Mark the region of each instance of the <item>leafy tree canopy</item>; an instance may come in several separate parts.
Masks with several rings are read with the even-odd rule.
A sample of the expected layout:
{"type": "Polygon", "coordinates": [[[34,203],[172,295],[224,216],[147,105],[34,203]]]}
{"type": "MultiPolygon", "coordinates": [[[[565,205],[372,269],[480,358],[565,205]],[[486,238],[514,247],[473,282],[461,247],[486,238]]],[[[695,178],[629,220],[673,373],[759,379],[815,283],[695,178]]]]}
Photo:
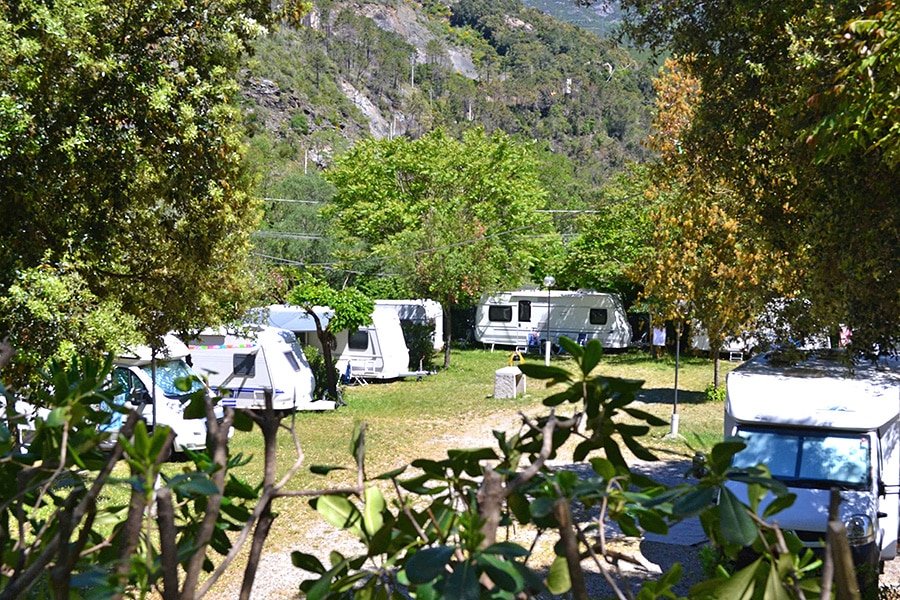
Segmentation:
{"type": "Polygon", "coordinates": [[[737,200],[728,213],[747,227],[743,234],[765,244],[781,272],[771,270],[764,275],[774,294],[807,298],[822,323],[850,325],[855,346],[866,351],[874,342],[886,349],[900,330],[900,208],[895,191],[900,185],[888,148],[897,135],[888,127],[876,127],[873,117],[897,103],[881,91],[892,87],[888,49],[893,38],[893,9],[863,13],[857,2],[781,1],[760,10],[733,3],[688,4],[678,1],[624,0],[628,12],[626,30],[633,39],[692,58],[688,71],[697,78],[703,91],[696,104],[691,122],[679,140],[680,150],[689,157],[694,170],[714,185],[724,184],[737,200]],[[867,35],[885,42],[870,54],[859,41],[867,35]],[[884,21],[886,28],[879,34],[865,19],[884,21]],[[833,145],[841,132],[851,133],[851,140],[833,145]],[[865,85],[858,85],[860,75],[871,78],[865,85]]]}
{"type": "MultiPolygon", "coordinates": [[[[29,270],[44,264],[78,278],[100,303],[115,298],[123,312],[134,317],[145,338],[156,337],[169,330],[203,326],[240,304],[249,231],[256,225],[257,205],[246,193],[250,180],[244,168],[239,111],[232,101],[238,90],[233,76],[250,41],[262,31],[269,3],[255,0],[226,0],[217,3],[67,1],[28,0],[0,6],[0,189],[0,212],[10,225],[0,230],[0,296],[8,295],[16,280],[26,280],[29,270]]],[[[4,316],[0,318],[0,335],[19,327],[4,316]]],[[[83,318],[74,308],[66,318],[83,318]]]]}
{"type": "Polygon", "coordinates": [[[445,309],[445,331],[449,331],[449,308],[452,304],[473,302],[482,292],[520,283],[533,263],[538,245],[548,241],[536,236],[549,228],[534,211],[543,205],[545,193],[537,178],[535,158],[528,146],[517,144],[500,131],[490,135],[476,128],[457,140],[437,131],[413,141],[403,139],[361,142],[341,158],[325,176],[339,189],[332,203],[325,209],[342,235],[352,243],[361,242],[360,257],[371,255],[396,272],[418,296],[440,299],[445,309]]]}
{"type": "Polygon", "coordinates": [[[371,324],[374,307],[374,301],[356,288],[336,289],[314,276],[306,276],[288,292],[287,298],[290,303],[303,308],[314,319],[326,366],[327,388],[330,398],[339,398],[331,346],[335,334],[344,330],[355,331],[361,326],[371,324]],[[313,309],[318,306],[328,306],[333,312],[327,324],[323,324],[313,309]]]}

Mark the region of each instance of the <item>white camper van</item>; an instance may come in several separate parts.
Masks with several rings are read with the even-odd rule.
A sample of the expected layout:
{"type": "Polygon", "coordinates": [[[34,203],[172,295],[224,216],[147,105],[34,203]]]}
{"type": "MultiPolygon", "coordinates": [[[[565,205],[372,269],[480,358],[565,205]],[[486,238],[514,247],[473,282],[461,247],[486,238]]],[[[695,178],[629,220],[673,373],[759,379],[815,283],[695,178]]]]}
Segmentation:
{"type": "Polygon", "coordinates": [[[441,351],[444,346],[443,311],[442,306],[439,302],[428,299],[415,299],[411,300],[376,300],[375,305],[390,308],[396,312],[402,325],[405,321],[420,325],[428,325],[433,327],[432,339],[434,351],[441,351]]]}
{"type": "Polygon", "coordinates": [[[293,333],[283,329],[265,326],[250,326],[245,337],[229,333],[223,329],[202,331],[188,346],[194,368],[199,372],[208,376],[210,385],[222,395],[221,405],[241,409],[264,409],[266,394],[271,394],[273,409],[279,411],[310,410],[333,410],[335,402],[314,399],[315,378],[303,352],[293,333]]]}
{"type": "MultiPolygon", "coordinates": [[[[753,467],[762,463],[798,497],[792,506],[774,516],[782,529],[793,531],[808,548],[822,548],[829,514],[829,489],[838,487],[841,495],[840,518],[846,525],[855,564],[877,567],[896,556],[900,515],[900,368],[895,360],[854,366],[852,372],[836,358],[837,351],[809,352],[806,361],[788,366],[777,362],[775,353],[761,354],[728,373],[725,412],[725,437],[740,436],[747,446],[734,457],[733,467],[753,467]]],[[[745,484],[732,482],[727,485],[745,502],[747,497],[745,484]]]]}
{"type": "MultiPolygon", "coordinates": [[[[113,376],[124,392],[115,398],[118,403],[128,406],[139,407],[143,418],[151,428],[154,424],[167,425],[175,431],[174,452],[206,449],[207,428],[205,419],[184,419],[184,412],[190,395],[200,390],[209,391],[195,371],[184,361],[189,352],[187,346],[171,334],[164,337],[165,346],[154,358],[150,348],[142,346],[125,350],[114,359],[113,376]],[[181,382],[190,382],[190,389],[182,389],[181,382]]],[[[121,425],[122,415],[118,415],[108,430],[114,433],[121,425]]]]}
{"type": "MultiPolygon", "coordinates": [[[[388,380],[421,375],[425,373],[408,371],[409,354],[397,314],[394,310],[376,305],[372,315],[373,323],[354,332],[345,330],[337,333],[333,351],[336,357],[336,368],[351,379],[364,380],[388,380]]],[[[321,349],[313,319],[303,308],[290,305],[272,305],[267,308],[269,325],[289,330],[308,345],[321,349]]],[[[333,313],[328,307],[315,307],[315,311],[325,327],[333,313]]]]}
{"type": "Polygon", "coordinates": [[[535,288],[482,296],[476,310],[475,339],[486,345],[510,346],[539,349],[548,338],[553,344],[558,344],[559,338],[564,336],[580,343],[593,339],[599,339],[605,349],[626,349],[631,341],[632,333],[625,309],[617,295],[586,290],[573,291],[551,290],[549,293],[535,288]]]}

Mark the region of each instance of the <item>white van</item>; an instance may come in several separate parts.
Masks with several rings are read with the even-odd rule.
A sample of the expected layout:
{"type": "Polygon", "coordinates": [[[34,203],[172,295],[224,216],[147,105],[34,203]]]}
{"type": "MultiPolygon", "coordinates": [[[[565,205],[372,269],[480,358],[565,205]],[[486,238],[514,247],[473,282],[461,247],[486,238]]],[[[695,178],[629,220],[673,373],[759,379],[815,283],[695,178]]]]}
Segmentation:
{"type": "Polygon", "coordinates": [[[490,295],[483,295],[476,309],[475,328],[475,339],[483,344],[516,347],[539,350],[547,339],[556,345],[562,335],[582,344],[592,339],[599,339],[605,349],[626,349],[631,341],[632,331],[623,304],[617,295],[586,290],[571,291],[553,290],[549,292],[536,289],[524,289],[490,295]]]}
{"type": "Polygon", "coordinates": [[[375,305],[390,308],[396,312],[402,324],[408,322],[418,325],[427,325],[433,327],[432,337],[433,347],[436,352],[444,348],[443,310],[439,302],[428,299],[412,299],[410,300],[376,300],[375,305]]]}
{"type": "MultiPolygon", "coordinates": [[[[184,411],[189,401],[189,396],[200,390],[209,395],[209,391],[198,374],[184,361],[189,352],[187,346],[172,334],[164,337],[165,345],[154,358],[149,347],[141,346],[125,350],[114,359],[113,378],[124,390],[116,398],[117,404],[138,408],[150,428],[157,424],[170,426],[175,431],[174,452],[187,450],[202,450],[206,448],[207,434],[206,419],[184,419],[184,411]],[[182,389],[184,381],[190,383],[190,389],[182,389]]],[[[124,419],[118,413],[106,431],[116,432],[124,419]]]]}
{"type": "MultiPolygon", "coordinates": [[[[352,332],[346,330],[335,333],[335,343],[332,349],[336,358],[336,367],[340,373],[353,380],[389,380],[412,376],[421,376],[427,373],[408,370],[409,354],[397,313],[390,308],[376,305],[372,315],[373,323],[352,332]]],[[[290,330],[308,345],[321,349],[321,344],[316,334],[315,324],[312,318],[303,308],[291,305],[272,305],[267,308],[269,325],[290,330]]],[[[333,312],[328,307],[314,307],[316,313],[325,328],[333,312]]]]}
{"type": "MultiPolygon", "coordinates": [[[[727,376],[724,432],[726,439],[738,435],[747,446],[734,456],[733,466],[737,468],[766,464],[774,478],[786,484],[797,497],[794,505],[773,517],[782,529],[793,531],[807,547],[822,549],[828,520],[830,488],[839,488],[842,500],[838,517],[845,523],[855,563],[877,569],[896,556],[900,513],[900,366],[895,359],[856,365],[851,369],[839,360],[838,351],[811,351],[803,362],[789,365],[779,362],[775,353],[762,354],[732,370],[727,376]]],[[[729,486],[742,500],[747,501],[745,484],[730,481],[729,486]]]]}
{"type": "Polygon", "coordinates": [[[190,358],[195,369],[208,377],[209,383],[222,396],[221,405],[241,409],[264,409],[267,394],[271,394],[273,409],[279,411],[310,410],[331,410],[335,408],[334,401],[314,400],[315,378],[295,335],[287,330],[267,326],[247,325],[246,336],[233,334],[221,329],[206,329],[189,342],[190,358]]]}

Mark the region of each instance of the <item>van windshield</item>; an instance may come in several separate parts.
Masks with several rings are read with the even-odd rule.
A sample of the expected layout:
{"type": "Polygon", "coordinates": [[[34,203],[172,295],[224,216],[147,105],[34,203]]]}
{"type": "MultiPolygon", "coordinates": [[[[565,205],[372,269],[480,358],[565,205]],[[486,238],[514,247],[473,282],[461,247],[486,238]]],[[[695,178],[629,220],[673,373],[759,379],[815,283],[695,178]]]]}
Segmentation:
{"type": "Polygon", "coordinates": [[[741,428],[738,433],[747,446],[733,457],[733,466],[738,469],[754,467],[761,463],[767,466],[774,478],[794,487],[817,488],[827,485],[832,485],[845,489],[868,489],[870,473],[870,441],[868,435],[856,433],[835,433],[831,432],[741,428]]]}
{"type": "MultiPolygon", "coordinates": [[[[165,396],[171,398],[182,398],[203,388],[203,385],[196,373],[182,360],[159,360],[156,365],[156,384],[162,391],[165,396]],[[187,390],[183,389],[188,383],[191,387],[187,390]]],[[[153,374],[151,364],[140,367],[152,380],[153,374]]]]}

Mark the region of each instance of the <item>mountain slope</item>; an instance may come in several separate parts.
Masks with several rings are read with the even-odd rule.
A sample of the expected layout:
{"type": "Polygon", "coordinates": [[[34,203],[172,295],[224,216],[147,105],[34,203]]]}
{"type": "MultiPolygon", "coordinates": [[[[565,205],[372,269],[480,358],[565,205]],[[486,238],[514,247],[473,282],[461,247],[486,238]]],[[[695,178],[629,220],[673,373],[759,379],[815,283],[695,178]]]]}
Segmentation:
{"type": "Polygon", "coordinates": [[[360,137],[418,136],[438,126],[454,133],[479,124],[489,130],[498,128],[538,143],[569,158],[580,179],[593,186],[621,168],[627,160],[642,160],[647,152],[641,144],[648,127],[652,69],[613,43],[511,0],[460,0],[448,8],[437,2],[318,2],[306,28],[279,30],[261,41],[245,72],[245,108],[255,147],[262,153],[273,153],[278,159],[267,167],[274,182],[300,163],[326,165],[332,155],[360,137]]]}

